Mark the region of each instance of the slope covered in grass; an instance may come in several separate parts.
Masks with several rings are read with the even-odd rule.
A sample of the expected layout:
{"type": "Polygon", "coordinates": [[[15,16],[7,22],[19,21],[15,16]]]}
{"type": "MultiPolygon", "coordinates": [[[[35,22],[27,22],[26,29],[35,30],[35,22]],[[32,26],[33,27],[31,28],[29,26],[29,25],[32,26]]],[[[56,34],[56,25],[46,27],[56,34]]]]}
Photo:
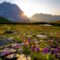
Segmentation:
{"type": "Polygon", "coordinates": [[[0,23],[11,23],[13,22],[8,20],[8,19],[1,17],[0,18],[0,23]]]}

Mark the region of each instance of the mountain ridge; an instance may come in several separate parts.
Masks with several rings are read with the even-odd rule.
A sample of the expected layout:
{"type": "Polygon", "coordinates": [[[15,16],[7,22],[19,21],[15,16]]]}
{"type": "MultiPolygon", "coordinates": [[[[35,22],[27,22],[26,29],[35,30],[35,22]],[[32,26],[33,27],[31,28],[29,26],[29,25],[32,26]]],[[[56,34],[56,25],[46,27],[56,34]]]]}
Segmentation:
{"type": "Polygon", "coordinates": [[[27,16],[23,15],[24,13],[16,4],[12,4],[8,2],[2,2],[4,3],[0,3],[0,16],[8,19],[9,20],[16,22],[29,22],[29,18],[28,20],[27,16]]]}
{"type": "Polygon", "coordinates": [[[60,21],[60,15],[56,15],[46,14],[40,13],[42,14],[35,14],[31,17],[32,21],[33,21],[36,22],[34,21],[39,22],[49,22],[60,21]]]}

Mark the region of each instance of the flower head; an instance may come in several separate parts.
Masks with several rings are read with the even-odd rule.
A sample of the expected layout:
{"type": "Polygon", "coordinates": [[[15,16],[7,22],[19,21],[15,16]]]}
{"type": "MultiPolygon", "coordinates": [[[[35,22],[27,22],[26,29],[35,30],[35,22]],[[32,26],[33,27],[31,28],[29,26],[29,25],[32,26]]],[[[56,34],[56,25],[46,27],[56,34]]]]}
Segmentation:
{"type": "Polygon", "coordinates": [[[57,52],[57,50],[52,50],[51,52],[52,54],[56,54],[57,52]]]}
{"type": "Polygon", "coordinates": [[[44,48],[43,51],[43,53],[47,53],[50,52],[49,48],[44,48]]]}
{"type": "Polygon", "coordinates": [[[40,51],[39,47],[37,47],[35,48],[36,52],[39,52],[40,51]]]}

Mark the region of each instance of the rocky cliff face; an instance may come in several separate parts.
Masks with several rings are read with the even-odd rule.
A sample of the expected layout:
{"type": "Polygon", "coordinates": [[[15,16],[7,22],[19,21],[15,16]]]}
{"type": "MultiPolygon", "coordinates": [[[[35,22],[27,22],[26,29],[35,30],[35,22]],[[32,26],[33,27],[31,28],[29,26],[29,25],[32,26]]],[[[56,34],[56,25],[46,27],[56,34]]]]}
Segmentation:
{"type": "Polygon", "coordinates": [[[24,14],[23,16],[23,12],[16,4],[6,3],[8,2],[4,2],[0,4],[0,17],[3,17],[8,19],[14,22],[29,22],[29,20],[24,14]]]}

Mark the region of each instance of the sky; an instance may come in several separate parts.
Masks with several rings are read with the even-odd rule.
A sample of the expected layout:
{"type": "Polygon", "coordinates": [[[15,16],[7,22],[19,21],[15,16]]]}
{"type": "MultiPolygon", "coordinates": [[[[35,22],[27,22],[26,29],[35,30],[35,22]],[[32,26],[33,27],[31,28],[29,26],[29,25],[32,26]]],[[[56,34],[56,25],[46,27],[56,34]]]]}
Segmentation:
{"type": "Polygon", "coordinates": [[[50,14],[55,15],[60,15],[60,0],[0,0],[0,4],[1,3],[5,1],[10,2],[16,4],[20,7],[20,9],[24,11],[24,14],[28,16],[29,17],[31,17],[33,14],[38,13],[50,14]]]}

